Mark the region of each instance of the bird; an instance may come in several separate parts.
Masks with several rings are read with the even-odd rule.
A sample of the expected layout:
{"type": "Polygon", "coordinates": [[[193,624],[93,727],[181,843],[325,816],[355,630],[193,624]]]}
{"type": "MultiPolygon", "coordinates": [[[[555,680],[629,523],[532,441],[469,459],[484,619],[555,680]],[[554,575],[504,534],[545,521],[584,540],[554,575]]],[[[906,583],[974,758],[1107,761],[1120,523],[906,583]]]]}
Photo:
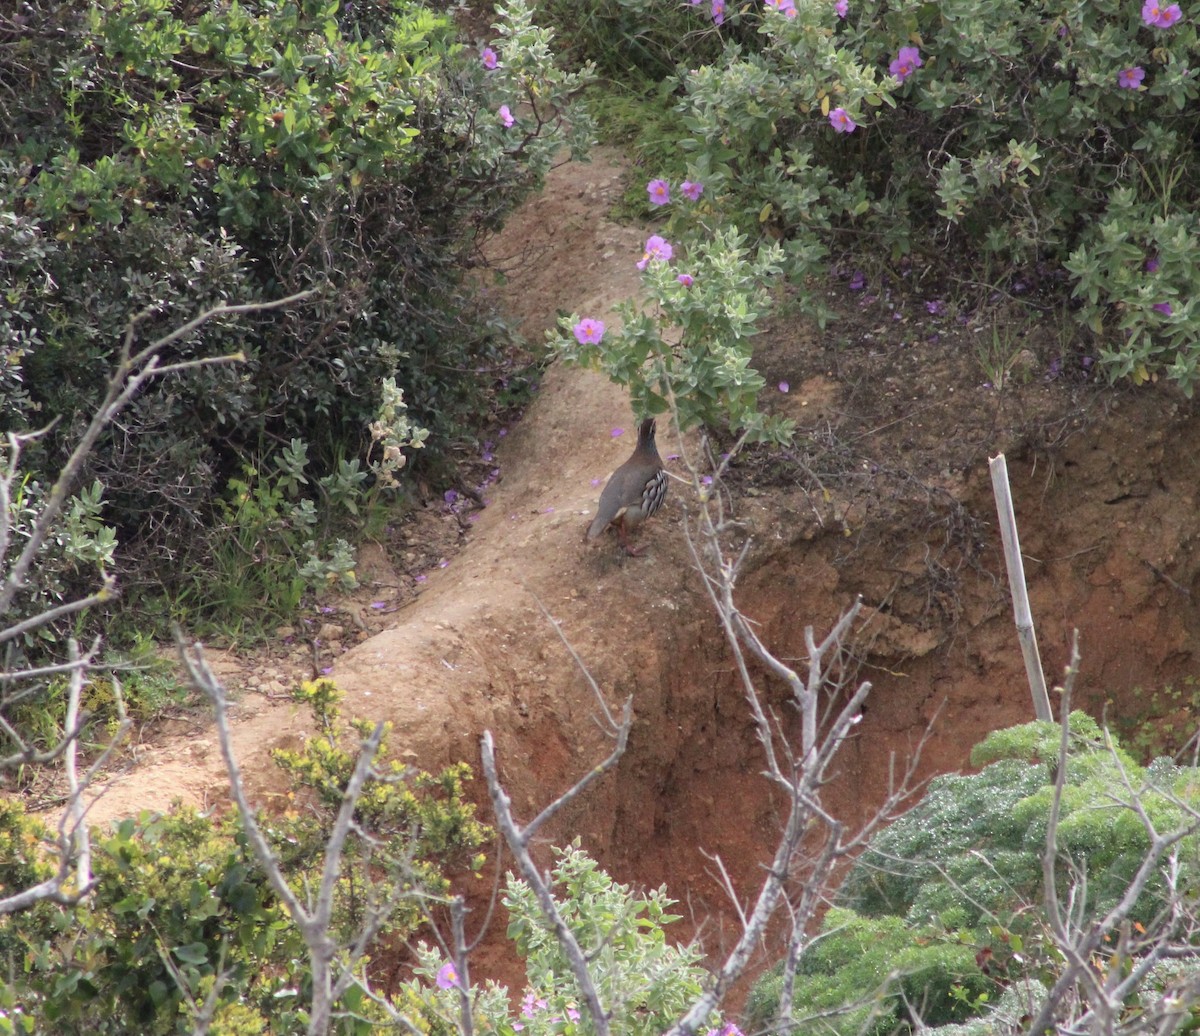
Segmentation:
{"type": "Polygon", "coordinates": [[[596,540],[610,524],[615,524],[625,551],[632,556],[638,556],[644,548],[636,548],[629,543],[629,533],[645,520],[657,512],[663,503],[667,490],[668,477],[656,446],[656,420],[647,417],[640,423],[637,446],[630,458],[614,471],[602,491],[596,516],[586,533],[586,540],[596,540]]]}

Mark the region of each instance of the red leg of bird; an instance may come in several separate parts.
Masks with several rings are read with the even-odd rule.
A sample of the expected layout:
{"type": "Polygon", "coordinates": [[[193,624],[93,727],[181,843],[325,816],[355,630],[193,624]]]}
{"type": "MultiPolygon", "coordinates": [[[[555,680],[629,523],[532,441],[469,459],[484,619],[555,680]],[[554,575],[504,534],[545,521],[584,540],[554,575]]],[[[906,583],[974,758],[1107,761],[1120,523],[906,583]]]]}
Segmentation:
{"type": "Polygon", "coordinates": [[[617,529],[622,545],[629,556],[636,557],[640,557],[646,548],[645,545],[638,547],[631,545],[628,538],[628,533],[623,515],[617,522],[617,529]]]}

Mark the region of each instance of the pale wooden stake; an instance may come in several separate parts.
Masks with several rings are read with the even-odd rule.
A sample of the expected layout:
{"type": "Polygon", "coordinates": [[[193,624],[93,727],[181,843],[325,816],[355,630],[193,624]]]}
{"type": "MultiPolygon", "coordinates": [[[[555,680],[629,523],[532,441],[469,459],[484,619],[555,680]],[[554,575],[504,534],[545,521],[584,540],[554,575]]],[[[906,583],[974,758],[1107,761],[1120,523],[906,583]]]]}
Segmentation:
{"type": "Polygon", "coordinates": [[[1052,713],[1032,619],[1009,484],[1005,456],[1001,454],[989,460],[993,490],[996,500],[1018,636],[1020,642],[1037,720],[1053,721],[1052,713]]]}

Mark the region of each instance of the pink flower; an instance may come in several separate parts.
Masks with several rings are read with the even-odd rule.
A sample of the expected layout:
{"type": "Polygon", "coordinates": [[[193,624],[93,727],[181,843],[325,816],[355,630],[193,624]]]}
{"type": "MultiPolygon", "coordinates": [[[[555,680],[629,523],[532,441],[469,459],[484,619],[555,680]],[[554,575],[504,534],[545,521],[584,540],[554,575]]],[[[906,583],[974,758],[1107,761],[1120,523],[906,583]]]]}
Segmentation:
{"type": "Polygon", "coordinates": [[[659,235],[653,235],[647,240],[643,257],[637,264],[638,270],[644,270],[651,260],[659,260],[668,261],[672,258],[673,252],[672,246],[659,235]]]}
{"type": "Polygon", "coordinates": [[[448,962],[439,969],[436,978],[436,983],[439,988],[445,990],[459,987],[459,977],[457,971],[453,962],[448,962]]]}
{"type": "Polygon", "coordinates": [[[651,205],[656,206],[664,205],[670,203],[670,189],[669,182],[664,179],[653,179],[647,185],[647,189],[651,205]]]}
{"type": "Polygon", "coordinates": [[[902,81],[909,77],[915,70],[923,64],[918,48],[909,46],[899,48],[897,59],[893,60],[889,66],[889,72],[898,79],[902,81]]]}
{"type": "Polygon", "coordinates": [[[498,57],[495,51],[489,47],[484,47],[480,53],[482,62],[485,68],[491,70],[497,68],[499,65],[498,57]]]}
{"type": "Polygon", "coordinates": [[[698,201],[703,192],[704,188],[703,184],[689,181],[684,181],[680,186],[680,192],[689,200],[693,202],[698,201]]]}
{"type": "Polygon", "coordinates": [[[686,288],[690,288],[694,282],[692,275],[685,273],[680,273],[675,279],[686,288]]]}
{"type": "Polygon", "coordinates": [[[782,393],[786,394],[790,392],[790,384],[785,380],[778,383],[778,390],[782,393]]]}
{"type": "Polygon", "coordinates": [[[515,120],[508,106],[502,104],[498,110],[498,115],[505,128],[510,127],[514,124],[515,120]]]}
{"type": "Polygon", "coordinates": [[[858,126],[844,108],[838,107],[830,112],[828,118],[835,131],[841,133],[852,133],[858,126]]]}
{"type": "Polygon", "coordinates": [[[849,5],[848,0],[837,0],[834,6],[834,9],[839,19],[845,19],[848,13],[849,5]]]}
{"type": "Polygon", "coordinates": [[[1171,303],[1167,302],[1153,304],[1152,309],[1156,312],[1166,316],[1171,316],[1173,313],[1173,309],[1171,303]]]}
{"type": "Polygon", "coordinates": [[[576,339],[581,345],[598,344],[601,340],[605,332],[604,322],[589,318],[584,318],[574,325],[573,332],[576,339]]]}
{"type": "Polygon", "coordinates": [[[1153,0],[1146,0],[1142,8],[1142,19],[1146,25],[1161,28],[1170,28],[1182,18],[1182,13],[1178,4],[1171,4],[1165,7],[1153,0]]]}
{"type": "Polygon", "coordinates": [[[1145,75],[1145,69],[1136,66],[1119,71],[1118,84],[1120,88],[1136,90],[1140,88],[1145,75]]]}
{"type": "Polygon", "coordinates": [[[725,13],[725,0],[712,0],[711,7],[711,14],[713,22],[718,25],[723,24],[725,13]]]}
{"type": "Polygon", "coordinates": [[[797,14],[794,0],[766,0],[766,4],[767,8],[776,10],[783,14],[788,18],[795,18],[797,14]]]}

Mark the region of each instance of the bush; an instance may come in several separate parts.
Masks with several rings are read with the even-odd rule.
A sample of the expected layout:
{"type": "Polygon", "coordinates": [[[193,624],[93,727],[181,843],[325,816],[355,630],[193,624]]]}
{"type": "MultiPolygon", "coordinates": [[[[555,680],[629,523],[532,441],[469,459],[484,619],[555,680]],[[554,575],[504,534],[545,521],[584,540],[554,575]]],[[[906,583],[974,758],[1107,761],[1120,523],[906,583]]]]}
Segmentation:
{"type": "MultiPolygon", "coordinates": [[[[218,1019],[258,1025],[249,1032],[303,1033],[309,975],[304,941],[263,875],[235,817],[213,818],[179,807],[165,816],[143,814],[94,839],[92,863],[97,888],[84,902],[69,908],[45,901],[0,923],[0,957],[6,977],[0,1002],[14,1001],[46,1031],[67,1034],[192,1033],[195,1008],[217,984],[218,1019]]],[[[380,905],[379,887],[409,890],[380,933],[391,940],[409,936],[422,920],[418,897],[445,894],[447,869],[481,865],[477,852],[489,834],[463,796],[470,770],[463,764],[439,774],[417,773],[393,763],[384,776],[367,786],[336,897],[332,938],[343,939],[360,924],[362,912],[380,905]]],[[[338,716],[336,688],[327,680],[302,687],[298,697],[314,709],[323,731],[300,752],[280,754],[280,763],[293,780],[290,807],[263,821],[290,882],[300,889],[318,884],[323,846],[354,762],[338,745],[346,732],[338,716]],[[316,789],[316,802],[298,808],[306,787],[316,789]]],[[[8,890],[27,887],[48,875],[39,846],[55,836],[10,799],[0,798],[0,879],[8,890]]],[[[378,1020],[355,987],[347,995],[346,1009],[378,1020]]],[[[340,1031],[359,1032],[351,1021],[340,1031]]]]}
{"type": "MultiPolygon", "coordinates": [[[[972,753],[980,773],[935,777],[922,801],[874,838],[848,874],[820,938],[802,957],[795,984],[796,1018],[815,1013],[839,1017],[828,1023],[831,1032],[887,1031],[914,1026],[918,1018],[931,1025],[960,1021],[989,1011],[999,988],[1027,980],[1050,987],[1062,955],[1045,931],[1042,857],[1045,847],[1060,732],[1055,724],[1032,723],[992,733],[972,753]]],[[[1186,803],[1196,804],[1196,771],[1160,761],[1148,772],[1132,761],[1086,715],[1071,716],[1072,742],[1057,835],[1060,874],[1057,888],[1064,907],[1078,923],[1105,913],[1120,898],[1150,850],[1149,838],[1137,813],[1126,804],[1134,793],[1160,833],[1184,826],[1186,803]]],[[[1151,879],[1129,918],[1142,931],[1151,930],[1165,916],[1167,889],[1162,873],[1151,879]]],[[[750,1008],[757,1023],[766,1026],[778,1005],[779,972],[756,985],[750,1008]]],[[[1190,835],[1181,843],[1179,888],[1191,888],[1198,836],[1190,835]]]]}
{"type": "Polygon", "coordinates": [[[587,121],[573,115],[567,97],[578,82],[554,69],[546,34],[534,26],[523,0],[502,9],[495,70],[455,43],[451,20],[408,1],[356,3],[349,15],[331,0],[256,0],[220,10],[151,0],[108,0],[87,6],[33,2],[26,7],[0,77],[5,93],[23,100],[0,111],[0,272],[7,304],[0,307],[0,413],[9,428],[60,421],[25,460],[38,473],[53,471],[91,413],[133,315],[138,341],[159,337],[212,304],[257,302],[312,288],[313,294],[286,310],[212,321],[174,343],[163,362],[243,352],[246,361],[166,377],[136,400],[93,454],[85,477],[105,485],[106,515],[129,552],[155,560],[144,576],[150,586],[211,556],[221,501],[235,497],[245,465],[270,472],[282,448],[298,440],[310,448],[317,477],[366,460],[389,383],[407,390],[414,420],[448,434],[477,410],[488,385],[476,372],[502,345],[477,322],[460,276],[466,256],[540,178],[564,142],[586,140],[587,121]],[[511,128],[496,113],[501,101],[517,113],[511,128]]]}
{"type": "MultiPolygon", "coordinates": [[[[613,881],[585,852],[574,846],[557,850],[552,884],[557,910],[585,953],[600,1002],[610,1011],[611,1032],[635,1036],[658,1036],[700,995],[706,976],[697,947],[669,945],[664,929],[679,917],[668,912],[673,903],[663,888],[642,894],[613,881]]],[[[503,899],[510,916],[508,935],[524,960],[528,984],[518,1014],[514,1015],[507,988],[491,983],[468,990],[476,1030],[507,1036],[564,1036],[592,1031],[590,1020],[555,932],[536,902],[536,895],[524,881],[509,874],[503,899]]],[[[405,987],[414,1013],[442,1027],[429,1031],[462,1032],[456,1021],[460,1015],[459,980],[452,964],[424,945],[419,949],[425,981],[417,980],[405,987]]],[[[724,1032],[739,1032],[732,1025],[724,1032]]]]}
{"type": "MultiPolygon", "coordinates": [[[[785,0],[773,4],[727,5],[718,28],[707,3],[690,7],[699,39],[722,33],[727,45],[718,61],[697,50],[679,55],[691,67],[675,79],[689,136],[679,143],[689,157],[688,179],[704,182],[717,221],[782,242],[789,275],[798,282],[827,273],[831,254],[863,245],[885,262],[912,255],[926,267],[990,291],[1038,284],[1057,294],[1068,281],[1079,320],[1103,338],[1098,357],[1111,378],[1168,376],[1190,394],[1196,378],[1199,275],[1189,257],[1196,249],[1200,163],[1194,145],[1199,84],[1191,61],[1198,43],[1194,24],[1178,20],[1178,8],[1111,0],[1071,6],[1018,0],[927,2],[785,0]]],[[[818,292],[804,299],[813,314],[826,317],[818,292]]]]}

